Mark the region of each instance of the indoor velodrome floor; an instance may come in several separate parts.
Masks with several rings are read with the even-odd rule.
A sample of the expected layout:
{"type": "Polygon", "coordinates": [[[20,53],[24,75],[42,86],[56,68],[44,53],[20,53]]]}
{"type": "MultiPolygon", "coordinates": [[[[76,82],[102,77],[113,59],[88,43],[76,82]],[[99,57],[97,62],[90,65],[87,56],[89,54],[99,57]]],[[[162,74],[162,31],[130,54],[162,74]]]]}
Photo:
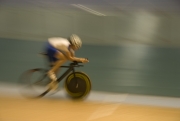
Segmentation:
{"type": "Polygon", "coordinates": [[[39,99],[27,99],[21,96],[17,88],[18,87],[14,85],[2,84],[0,86],[0,121],[180,121],[180,98],[167,97],[147,96],[127,94],[118,94],[112,93],[98,92],[92,91],[88,97],[83,101],[73,101],[65,96],[65,92],[62,90],[55,94],[39,99]]]}

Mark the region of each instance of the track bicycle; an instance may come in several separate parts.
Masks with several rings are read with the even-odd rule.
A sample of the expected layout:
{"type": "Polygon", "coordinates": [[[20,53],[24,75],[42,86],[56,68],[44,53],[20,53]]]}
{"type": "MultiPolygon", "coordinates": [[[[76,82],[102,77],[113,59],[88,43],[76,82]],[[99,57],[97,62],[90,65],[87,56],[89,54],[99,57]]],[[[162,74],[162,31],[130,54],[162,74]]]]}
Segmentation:
{"type": "MultiPolygon", "coordinates": [[[[69,64],[70,65],[64,66],[59,67],[62,68],[67,68],[65,72],[59,76],[57,80],[59,84],[64,79],[65,79],[64,84],[65,90],[67,93],[67,95],[73,99],[83,99],[89,95],[91,88],[91,81],[87,74],[83,72],[77,71],[74,69],[77,67],[82,67],[83,65],[78,62],[74,61],[69,64]]],[[[49,69],[41,68],[36,68],[25,71],[21,76],[20,74],[20,82],[19,80],[21,87],[21,94],[26,97],[33,98],[38,98],[42,97],[46,95],[52,91],[50,87],[48,87],[48,85],[51,81],[47,74],[48,70],[49,69]]],[[[41,53],[43,55],[47,55],[45,54],[41,53]]]]}

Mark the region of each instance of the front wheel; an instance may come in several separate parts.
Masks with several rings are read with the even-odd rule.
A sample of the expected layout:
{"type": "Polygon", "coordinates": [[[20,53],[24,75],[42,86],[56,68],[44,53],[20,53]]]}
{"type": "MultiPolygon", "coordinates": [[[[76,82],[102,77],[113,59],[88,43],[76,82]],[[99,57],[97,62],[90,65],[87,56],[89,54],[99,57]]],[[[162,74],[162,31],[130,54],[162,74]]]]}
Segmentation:
{"type": "Polygon", "coordinates": [[[47,86],[50,82],[50,80],[47,75],[47,70],[39,68],[35,68],[37,69],[31,69],[27,71],[24,72],[20,77],[19,84],[21,85],[20,89],[20,93],[23,94],[21,95],[29,98],[35,98],[42,97],[47,94],[50,90],[47,86]]]}
{"type": "Polygon", "coordinates": [[[67,92],[67,94],[71,97],[75,99],[81,99],[86,97],[89,93],[91,89],[91,83],[90,78],[87,76],[88,75],[82,72],[75,72],[70,74],[69,74],[65,81],[65,88],[67,92]]]}

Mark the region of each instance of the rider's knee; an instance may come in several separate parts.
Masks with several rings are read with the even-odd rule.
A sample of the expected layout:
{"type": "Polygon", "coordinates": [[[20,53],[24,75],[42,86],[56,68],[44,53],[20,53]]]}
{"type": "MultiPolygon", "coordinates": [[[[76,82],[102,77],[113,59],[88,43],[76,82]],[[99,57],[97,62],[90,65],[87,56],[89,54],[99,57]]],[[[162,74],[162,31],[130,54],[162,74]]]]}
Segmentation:
{"type": "Polygon", "coordinates": [[[67,61],[67,59],[65,55],[63,53],[59,52],[55,55],[56,58],[62,61],[67,61]]]}
{"type": "Polygon", "coordinates": [[[68,60],[65,55],[62,55],[60,59],[61,61],[66,62],[68,60]]]}

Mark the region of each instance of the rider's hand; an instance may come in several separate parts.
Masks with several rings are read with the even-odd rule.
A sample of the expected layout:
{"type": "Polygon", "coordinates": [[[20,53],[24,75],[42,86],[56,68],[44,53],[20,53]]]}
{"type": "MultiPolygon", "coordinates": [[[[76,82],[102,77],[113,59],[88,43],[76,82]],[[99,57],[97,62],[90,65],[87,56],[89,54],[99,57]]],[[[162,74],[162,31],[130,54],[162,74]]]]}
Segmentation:
{"type": "Polygon", "coordinates": [[[89,60],[85,58],[82,58],[80,59],[82,63],[90,62],[89,61],[89,60]]]}

